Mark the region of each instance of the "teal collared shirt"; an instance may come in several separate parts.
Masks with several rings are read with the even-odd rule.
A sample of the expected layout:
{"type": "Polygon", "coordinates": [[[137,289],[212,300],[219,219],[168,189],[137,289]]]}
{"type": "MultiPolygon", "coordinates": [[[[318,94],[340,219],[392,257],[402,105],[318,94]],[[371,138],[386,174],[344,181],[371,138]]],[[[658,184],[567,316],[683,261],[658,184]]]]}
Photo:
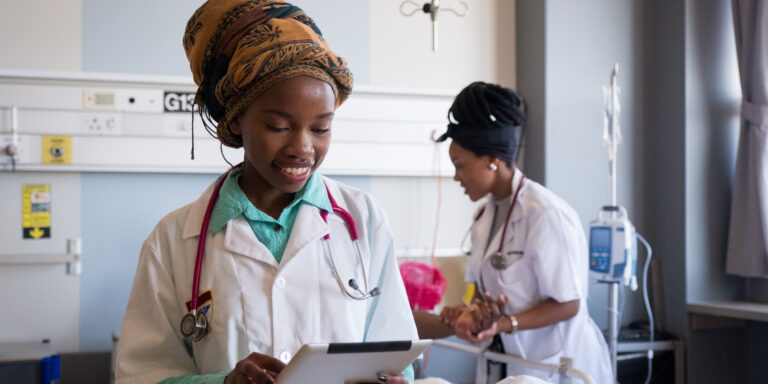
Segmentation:
{"type": "Polygon", "coordinates": [[[243,168],[237,168],[231,172],[223,184],[219,196],[211,214],[209,229],[211,234],[214,235],[223,229],[229,221],[241,215],[246,219],[257,237],[280,263],[301,204],[305,203],[313,205],[322,210],[331,211],[331,204],[321,175],[316,172],[312,174],[303,188],[296,193],[294,199],[283,211],[277,220],[257,208],[253,205],[239,186],[238,180],[243,168]]]}

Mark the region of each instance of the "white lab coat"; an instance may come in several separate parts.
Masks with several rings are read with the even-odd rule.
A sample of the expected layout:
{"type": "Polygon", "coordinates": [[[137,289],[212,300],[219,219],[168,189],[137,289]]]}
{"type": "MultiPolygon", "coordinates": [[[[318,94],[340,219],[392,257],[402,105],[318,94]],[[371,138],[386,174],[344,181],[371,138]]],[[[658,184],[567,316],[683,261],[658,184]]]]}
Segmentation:
{"type": "MultiPolygon", "coordinates": [[[[479,283],[478,289],[488,291],[495,297],[505,293],[510,299],[505,312],[512,314],[524,311],[549,298],[562,302],[580,299],[579,312],[571,319],[543,328],[520,331],[514,334],[501,334],[506,353],[520,356],[525,359],[557,364],[561,357],[573,358],[573,368],[585,371],[599,384],[613,382],[608,348],[602,333],[589,316],[587,306],[588,274],[588,250],[582,226],[577,214],[569,205],[536,182],[526,178],[510,217],[503,249],[512,259],[512,264],[503,271],[496,270],[490,263],[490,257],[498,251],[503,225],[488,243],[493,222],[494,203],[490,200],[476,212],[471,236],[472,250],[466,273],[466,282],[479,283]]],[[[510,367],[508,374],[527,374],[547,379],[549,375],[510,367]]],[[[523,173],[516,169],[512,182],[513,194],[523,173]]]]}
{"type": "Polygon", "coordinates": [[[288,362],[302,345],[308,343],[377,341],[419,339],[394,254],[393,240],[384,212],[365,192],[325,179],[330,191],[339,205],[350,213],[356,224],[370,288],[378,286],[382,293],[372,299],[357,301],[344,294],[334,274],[324,238],[330,231],[330,245],[342,282],[355,278],[364,290],[362,268],[345,224],[337,215],[329,214],[327,225],[323,220],[317,207],[302,203],[280,264],[257,238],[242,215],[228,222],[225,228],[214,236],[208,235],[198,292],[212,291],[212,308],[208,313],[210,331],[204,339],[194,343],[186,341],[180,333],[180,321],[187,311],[184,303],[191,299],[196,252],[203,215],[213,189],[212,184],[198,200],[165,216],[144,243],[125,316],[117,354],[117,384],[152,383],[173,376],[220,372],[231,368],[251,352],[260,352],[288,362]]]}

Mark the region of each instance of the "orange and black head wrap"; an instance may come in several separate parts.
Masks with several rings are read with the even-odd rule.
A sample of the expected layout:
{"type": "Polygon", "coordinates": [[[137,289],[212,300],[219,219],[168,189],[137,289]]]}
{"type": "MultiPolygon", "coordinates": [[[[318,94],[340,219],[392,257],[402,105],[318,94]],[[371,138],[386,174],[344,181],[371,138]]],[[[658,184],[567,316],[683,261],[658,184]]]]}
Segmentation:
{"type": "Polygon", "coordinates": [[[336,108],[347,98],[352,88],[353,78],[345,59],[332,52],[314,21],[299,8],[282,0],[209,0],[200,7],[188,21],[183,39],[183,44],[195,81],[198,86],[196,101],[205,119],[217,122],[216,135],[223,144],[235,148],[243,146],[241,137],[232,133],[231,124],[247,107],[267,89],[278,82],[297,76],[310,76],[324,81],[331,85],[336,94],[336,108]]]}

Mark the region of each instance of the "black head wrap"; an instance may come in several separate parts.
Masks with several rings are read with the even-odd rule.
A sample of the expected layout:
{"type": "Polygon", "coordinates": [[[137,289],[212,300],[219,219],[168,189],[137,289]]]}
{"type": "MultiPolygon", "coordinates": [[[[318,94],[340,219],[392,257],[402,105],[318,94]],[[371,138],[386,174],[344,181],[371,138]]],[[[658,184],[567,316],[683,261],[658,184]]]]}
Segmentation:
{"type": "Polygon", "coordinates": [[[447,131],[436,140],[440,143],[450,137],[462,147],[478,155],[485,155],[500,159],[510,164],[516,160],[520,138],[520,130],[525,121],[524,101],[515,92],[508,88],[482,82],[474,82],[462,90],[456,97],[448,113],[449,122],[447,131]]]}

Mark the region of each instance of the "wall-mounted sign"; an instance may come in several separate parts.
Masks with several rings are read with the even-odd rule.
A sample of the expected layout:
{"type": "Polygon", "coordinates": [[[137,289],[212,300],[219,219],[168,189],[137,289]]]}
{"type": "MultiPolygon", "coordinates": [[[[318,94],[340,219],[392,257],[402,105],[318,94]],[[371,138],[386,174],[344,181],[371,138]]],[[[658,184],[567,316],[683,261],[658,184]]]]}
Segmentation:
{"type": "Polygon", "coordinates": [[[22,185],[22,226],[24,239],[39,239],[51,237],[51,205],[50,184],[40,184],[36,185],[22,185]]]}
{"type": "Polygon", "coordinates": [[[191,113],[194,107],[195,92],[181,92],[165,91],[163,99],[164,112],[184,112],[191,113]]]}

